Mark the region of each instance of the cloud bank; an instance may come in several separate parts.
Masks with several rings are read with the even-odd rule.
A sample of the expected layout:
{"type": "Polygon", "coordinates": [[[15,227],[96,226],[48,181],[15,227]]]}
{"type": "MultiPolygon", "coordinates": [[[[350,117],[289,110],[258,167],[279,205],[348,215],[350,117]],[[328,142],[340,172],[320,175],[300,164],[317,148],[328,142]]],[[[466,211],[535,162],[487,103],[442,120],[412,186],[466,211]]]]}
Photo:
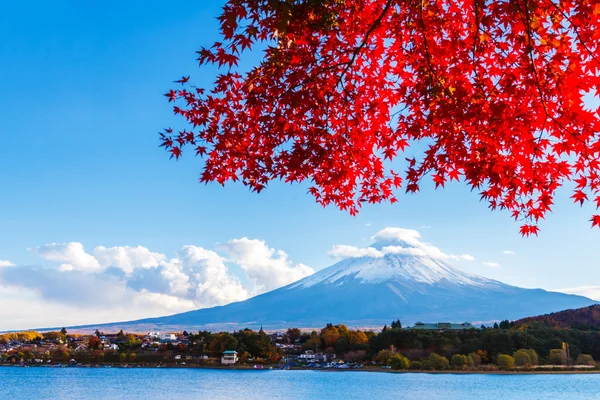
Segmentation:
{"type": "Polygon", "coordinates": [[[474,261],[476,258],[469,254],[458,255],[445,253],[437,247],[422,241],[420,233],[416,230],[392,227],[388,227],[376,233],[371,239],[377,242],[377,246],[363,248],[345,245],[336,245],[327,253],[334,258],[339,258],[382,257],[388,254],[395,254],[411,256],[419,256],[448,261],[474,261]]]}
{"type": "MultiPolygon", "coordinates": [[[[83,323],[80,316],[85,315],[85,323],[96,323],[127,319],[143,318],[227,304],[245,299],[288,284],[315,272],[312,268],[303,264],[293,264],[285,252],[269,248],[264,241],[245,238],[231,240],[214,250],[191,245],[184,246],[171,258],[141,246],[134,247],[124,246],[109,247],[99,246],[88,252],[80,242],[53,243],[33,248],[32,252],[48,263],[50,267],[30,266],[16,266],[11,262],[0,260],[0,299],[7,305],[26,301],[28,311],[46,308],[57,312],[54,319],[50,318],[47,323],[76,324],[83,323]],[[233,273],[230,267],[242,272],[242,275],[233,273]],[[76,321],[68,322],[72,316],[76,321]]],[[[0,312],[0,330],[24,328],[32,326],[3,326],[3,321],[13,322],[25,319],[14,315],[5,306],[0,312]]]]}

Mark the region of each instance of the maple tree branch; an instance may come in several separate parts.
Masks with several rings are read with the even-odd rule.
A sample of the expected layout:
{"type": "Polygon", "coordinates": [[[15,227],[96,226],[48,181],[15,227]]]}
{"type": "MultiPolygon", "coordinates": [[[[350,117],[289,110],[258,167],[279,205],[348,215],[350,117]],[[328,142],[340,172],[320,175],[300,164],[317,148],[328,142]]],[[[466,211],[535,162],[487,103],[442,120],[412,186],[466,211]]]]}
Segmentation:
{"type": "MultiPolygon", "coordinates": [[[[528,4],[528,0],[524,0],[525,8],[525,19],[526,17],[525,25],[528,38],[527,46],[528,48],[529,57],[533,71],[537,89],[540,96],[540,98],[546,117],[556,123],[561,128],[575,139],[584,145],[583,151],[585,159],[589,160],[589,154],[587,150],[587,143],[580,138],[577,134],[566,127],[561,123],[552,115],[549,113],[539,79],[533,55],[533,34],[531,31],[531,24],[528,4]]],[[[536,154],[540,144],[547,121],[544,121],[544,126],[540,131],[534,151],[532,155],[532,163],[537,156],[536,154]]]]}
{"type": "Polygon", "coordinates": [[[567,14],[557,5],[551,0],[548,0],[551,5],[555,7],[557,11],[561,13],[561,14],[571,25],[575,34],[582,45],[593,59],[599,64],[600,64],[600,60],[598,60],[592,51],[587,47],[586,43],[582,38],[579,32],[579,26],[574,23],[568,14],[567,14]]]}
{"type": "Polygon", "coordinates": [[[435,77],[439,84],[442,89],[444,88],[444,84],[436,73],[433,67],[431,60],[431,55],[429,51],[429,48],[427,40],[426,32],[426,28],[423,16],[424,6],[422,0],[420,4],[419,15],[420,16],[419,20],[422,30],[423,43],[428,67],[429,73],[435,77]]]}
{"type": "Polygon", "coordinates": [[[391,8],[394,0],[387,0],[385,5],[381,13],[371,26],[369,30],[366,32],[365,36],[359,46],[355,48],[352,55],[350,59],[346,64],[346,66],[340,75],[334,87],[335,88],[341,82],[345,75],[356,61],[356,59],[361,51],[366,45],[370,37],[373,33],[379,26],[384,18],[387,14],[391,8]]]}
{"type": "Polygon", "coordinates": [[[479,41],[480,23],[478,9],[478,0],[473,0],[473,8],[475,19],[475,30],[473,43],[472,54],[472,62],[474,67],[477,80],[480,85],[481,79],[477,68],[477,64],[476,59],[478,58],[476,53],[477,51],[477,46],[479,41]]]}
{"type": "Polygon", "coordinates": [[[535,64],[535,60],[533,52],[533,34],[531,30],[531,22],[528,4],[528,0],[524,0],[524,5],[525,11],[524,16],[525,20],[524,23],[528,40],[527,41],[527,46],[528,56],[530,60],[533,73],[540,98],[546,117],[544,124],[537,139],[532,155],[531,162],[533,169],[534,160],[538,157],[537,155],[545,127],[548,119],[552,119],[549,113],[539,79],[538,73],[535,64]]]}

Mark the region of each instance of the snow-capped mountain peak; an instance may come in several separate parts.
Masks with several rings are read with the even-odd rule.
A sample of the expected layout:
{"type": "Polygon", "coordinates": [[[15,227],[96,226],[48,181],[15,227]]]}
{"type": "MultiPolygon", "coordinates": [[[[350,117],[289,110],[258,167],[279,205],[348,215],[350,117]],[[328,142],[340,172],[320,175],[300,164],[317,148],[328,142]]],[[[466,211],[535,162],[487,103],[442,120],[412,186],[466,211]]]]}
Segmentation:
{"type": "Polygon", "coordinates": [[[451,260],[473,260],[469,255],[458,256],[444,253],[438,247],[420,241],[419,232],[398,228],[386,228],[374,236],[375,243],[365,249],[351,246],[335,246],[330,254],[343,260],[310,276],[289,285],[240,302],[163,317],[130,322],[131,324],[146,329],[150,327],[189,328],[193,326],[212,329],[218,325],[238,328],[263,326],[271,328],[307,327],[314,328],[329,323],[345,323],[352,326],[382,325],[398,318],[406,325],[419,321],[461,321],[477,322],[519,318],[589,305],[596,303],[586,297],[549,292],[539,289],[523,289],[469,273],[453,265],[451,260]]]}
{"type": "Polygon", "coordinates": [[[403,284],[411,283],[424,284],[433,284],[437,283],[467,285],[493,285],[497,282],[470,273],[455,266],[443,259],[443,254],[432,254],[418,245],[400,241],[382,241],[372,245],[367,248],[375,250],[371,255],[352,257],[341,261],[293,284],[289,287],[310,287],[317,284],[347,284],[349,280],[355,280],[360,283],[379,283],[387,281],[393,281],[403,284]]]}

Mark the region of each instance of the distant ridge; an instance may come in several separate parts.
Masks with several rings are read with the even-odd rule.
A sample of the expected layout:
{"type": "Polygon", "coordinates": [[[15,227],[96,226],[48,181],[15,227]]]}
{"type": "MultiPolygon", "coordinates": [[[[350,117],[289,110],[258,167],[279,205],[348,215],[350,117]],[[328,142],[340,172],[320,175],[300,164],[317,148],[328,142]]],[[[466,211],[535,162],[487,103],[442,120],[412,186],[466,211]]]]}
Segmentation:
{"type": "Polygon", "coordinates": [[[600,305],[593,305],[587,307],[565,310],[539,316],[524,318],[514,322],[518,325],[529,324],[535,322],[540,322],[550,327],[563,328],[572,328],[589,329],[600,328],[600,305]]]}

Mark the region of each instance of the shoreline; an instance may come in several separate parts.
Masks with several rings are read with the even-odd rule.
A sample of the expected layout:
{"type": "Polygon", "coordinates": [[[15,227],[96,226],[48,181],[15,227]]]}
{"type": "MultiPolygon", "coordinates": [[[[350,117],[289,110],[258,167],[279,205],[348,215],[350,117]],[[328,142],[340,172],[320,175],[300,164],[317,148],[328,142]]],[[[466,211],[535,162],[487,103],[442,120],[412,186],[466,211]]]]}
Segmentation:
{"type": "MultiPolygon", "coordinates": [[[[546,370],[542,369],[530,370],[485,371],[479,370],[397,370],[369,367],[358,369],[325,369],[303,368],[294,367],[285,371],[310,371],[328,373],[348,372],[349,373],[358,372],[381,373],[404,374],[457,375],[557,375],[592,374],[600,374],[600,370],[594,369],[580,369],[546,370]]],[[[0,364],[0,368],[51,368],[100,369],[112,368],[119,369],[155,369],[159,368],[172,369],[198,369],[228,371],[254,371],[259,372],[278,371],[282,371],[285,369],[275,368],[270,369],[269,365],[262,369],[258,369],[248,365],[232,367],[209,366],[169,364],[156,364],[152,365],[142,364],[95,364],[73,365],[54,363],[52,364],[0,364]]]]}

